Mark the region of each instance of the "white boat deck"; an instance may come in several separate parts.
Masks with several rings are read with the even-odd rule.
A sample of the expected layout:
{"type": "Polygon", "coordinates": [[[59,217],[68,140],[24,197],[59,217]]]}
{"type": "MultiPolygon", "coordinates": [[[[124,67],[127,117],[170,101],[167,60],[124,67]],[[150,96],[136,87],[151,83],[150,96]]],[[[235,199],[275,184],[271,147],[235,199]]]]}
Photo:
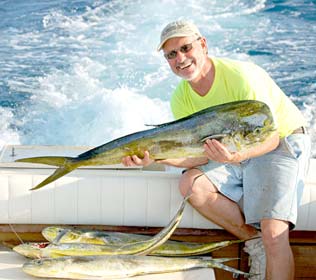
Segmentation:
{"type": "MultiPolygon", "coordinates": [[[[34,146],[6,146],[0,156],[0,183],[1,187],[0,198],[0,224],[90,224],[95,225],[157,227],[165,226],[176,212],[182,200],[178,190],[178,182],[180,175],[180,169],[174,169],[165,171],[161,169],[157,171],[141,169],[126,169],[121,165],[80,168],[36,191],[28,190],[54,172],[55,168],[48,166],[14,162],[15,159],[26,157],[45,155],[77,155],[87,150],[87,147],[34,146]]],[[[314,217],[316,212],[316,159],[312,159],[298,211],[298,217],[297,230],[316,230],[316,221],[314,217]]],[[[204,218],[188,204],[179,227],[186,228],[218,229],[219,227],[204,218]]]]}
{"type": "MultiPolygon", "coordinates": [[[[6,146],[0,155],[0,224],[33,224],[59,224],[125,226],[158,227],[165,226],[176,212],[182,200],[177,187],[181,171],[176,169],[164,170],[133,169],[127,169],[120,165],[81,168],[36,191],[28,190],[44,179],[54,171],[54,167],[13,162],[18,158],[49,155],[77,155],[87,150],[89,147],[55,147],[47,146],[39,147],[17,146],[6,146]]],[[[316,230],[316,159],[312,159],[298,211],[298,222],[295,230],[316,230]]],[[[0,280],[27,279],[37,279],[23,273],[21,267],[27,259],[11,251],[0,249],[0,280]]],[[[208,280],[215,279],[213,269],[200,269],[191,271],[137,277],[132,280],[181,279],[208,280]]],[[[179,228],[219,229],[220,228],[204,218],[188,204],[179,228]]]]}
{"type": "MultiPolygon", "coordinates": [[[[0,184],[2,188],[0,195],[0,223],[9,224],[88,224],[118,226],[165,226],[176,212],[182,200],[177,187],[179,175],[179,171],[157,171],[125,168],[121,165],[80,168],[72,172],[50,184],[36,191],[28,190],[54,172],[55,167],[36,164],[20,163],[13,162],[18,158],[43,155],[77,155],[87,150],[87,148],[69,147],[55,147],[45,146],[41,147],[9,146],[3,150],[0,168],[0,184]]],[[[188,205],[185,210],[185,214],[179,227],[209,228],[211,223],[201,216],[188,205]]],[[[212,223],[211,227],[217,228],[212,223]]]]}

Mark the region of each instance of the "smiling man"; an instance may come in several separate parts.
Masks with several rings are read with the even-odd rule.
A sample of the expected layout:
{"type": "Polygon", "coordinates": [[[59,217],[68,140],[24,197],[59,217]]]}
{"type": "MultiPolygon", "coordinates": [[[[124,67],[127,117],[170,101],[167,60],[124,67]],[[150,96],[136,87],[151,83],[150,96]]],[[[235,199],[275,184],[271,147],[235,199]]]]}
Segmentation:
{"type": "MultiPolygon", "coordinates": [[[[289,242],[289,230],[295,227],[297,215],[297,207],[310,154],[310,138],[306,132],[304,118],[298,109],[263,69],[252,63],[208,56],[207,41],[194,24],[188,21],[177,21],[169,24],[163,29],[158,49],[162,51],[172,71],[182,78],[171,98],[171,108],[175,118],[178,119],[212,106],[240,100],[258,100],[266,103],[270,108],[278,129],[274,135],[258,146],[242,152],[231,151],[217,140],[208,140],[204,143],[205,157],[161,160],[160,163],[186,168],[186,172],[181,177],[179,187],[183,196],[191,192],[190,201],[191,205],[207,218],[241,239],[252,239],[245,242],[245,251],[250,254],[251,264],[250,272],[256,274],[251,279],[287,280],[294,279],[294,261],[289,242]]],[[[139,165],[147,165],[153,162],[148,152],[145,153],[143,160],[135,156],[123,158],[122,163],[128,166],[139,165]]]]}

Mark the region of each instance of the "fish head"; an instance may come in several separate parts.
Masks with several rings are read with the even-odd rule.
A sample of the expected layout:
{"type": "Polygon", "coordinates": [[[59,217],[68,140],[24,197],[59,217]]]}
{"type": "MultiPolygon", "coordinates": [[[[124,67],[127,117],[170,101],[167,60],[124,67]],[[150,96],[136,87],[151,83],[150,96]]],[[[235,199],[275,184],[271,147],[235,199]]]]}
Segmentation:
{"type": "Polygon", "coordinates": [[[227,135],[220,140],[231,151],[242,151],[259,144],[263,142],[272,135],[272,133],[276,131],[276,126],[271,112],[269,108],[266,104],[259,102],[246,104],[244,107],[239,108],[239,110],[235,112],[235,119],[221,132],[227,135]]]}
{"type": "Polygon", "coordinates": [[[272,113],[267,104],[263,102],[254,100],[244,100],[223,104],[218,106],[212,107],[197,113],[195,120],[197,122],[196,129],[196,134],[201,136],[200,141],[203,142],[208,139],[215,139],[224,145],[232,152],[246,150],[263,142],[276,130],[276,128],[272,113]]]}
{"type": "Polygon", "coordinates": [[[86,271],[85,264],[94,260],[99,256],[79,256],[75,257],[65,256],[67,257],[51,258],[45,258],[33,260],[27,262],[22,266],[22,270],[26,273],[38,277],[53,278],[82,279],[86,279],[86,277],[82,277],[86,271]]]}
{"type": "Polygon", "coordinates": [[[64,228],[59,227],[55,226],[51,226],[47,227],[42,230],[42,234],[47,240],[52,242],[63,230],[64,228]]]}
{"type": "Polygon", "coordinates": [[[268,138],[272,135],[272,133],[276,131],[276,127],[271,114],[264,114],[259,112],[255,114],[244,118],[245,123],[246,121],[245,129],[238,132],[235,136],[235,142],[240,143],[240,145],[247,147],[264,142],[268,138]]]}
{"type": "Polygon", "coordinates": [[[29,258],[41,258],[42,256],[42,250],[40,250],[44,248],[50,244],[46,242],[40,243],[36,243],[28,242],[30,243],[25,243],[18,245],[13,248],[13,250],[19,254],[29,258]]]}
{"type": "Polygon", "coordinates": [[[42,234],[45,238],[46,239],[51,242],[64,243],[69,243],[77,241],[78,235],[75,230],[71,229],[72,228],[53,226],[49,226],[51,227],[47,227],[42,230],[42,234]]]}
{"type": "Polygon", "coordinates": [[[64,270],[65,263],[56,261],[58,259],[35,259],[37,260],[32,260],[23,264],[22,270],[26,273],[34,276],[41,277],[53,277],[58,274],[59,274],[61,273],[59,272],[64,270]]]}

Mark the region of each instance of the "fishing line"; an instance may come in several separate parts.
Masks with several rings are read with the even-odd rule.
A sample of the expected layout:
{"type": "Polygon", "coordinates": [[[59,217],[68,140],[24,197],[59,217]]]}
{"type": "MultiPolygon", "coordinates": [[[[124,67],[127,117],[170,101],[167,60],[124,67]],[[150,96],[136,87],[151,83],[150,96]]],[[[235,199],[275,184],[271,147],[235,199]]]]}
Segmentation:
{"type": "Polygon", "coordinates": [[[13,227],[12,224],[9,223],[9,225],[12,231],[16,236],[21,243],[22,244],[24,244],[23,240],[22,240],[13,227]]]}
{"type": "MultiPolygon", "coordinates": [[[[192,190],[193,186],[198,178],[202,176],[203,174],[204,176],[204,173],[200,173],[202,174],[199,174],[193,178],[193,181],[190,188],[189,187],[186,193],[185,198],[188,198],[186,199],[190,198],[191,194],[192,196],[192,190]]],[[[193,169],[200,170],[197,168],[192,168],[192,169],[188,169],[181,173],[183,174],[187,171],[189,170],[193,170],[193,169]]]]}

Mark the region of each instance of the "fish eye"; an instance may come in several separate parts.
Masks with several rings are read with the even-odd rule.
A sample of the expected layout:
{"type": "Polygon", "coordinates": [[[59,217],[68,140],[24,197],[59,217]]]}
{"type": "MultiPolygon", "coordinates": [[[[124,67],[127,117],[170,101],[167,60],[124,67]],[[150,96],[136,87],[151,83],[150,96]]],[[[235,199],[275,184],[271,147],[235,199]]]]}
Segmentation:
{"type": "Polygon", "coordinates": [[[261,132],[261,128],[260,127],[256,127],[253,132],[256,134],[259,134],[261,132]]]}

